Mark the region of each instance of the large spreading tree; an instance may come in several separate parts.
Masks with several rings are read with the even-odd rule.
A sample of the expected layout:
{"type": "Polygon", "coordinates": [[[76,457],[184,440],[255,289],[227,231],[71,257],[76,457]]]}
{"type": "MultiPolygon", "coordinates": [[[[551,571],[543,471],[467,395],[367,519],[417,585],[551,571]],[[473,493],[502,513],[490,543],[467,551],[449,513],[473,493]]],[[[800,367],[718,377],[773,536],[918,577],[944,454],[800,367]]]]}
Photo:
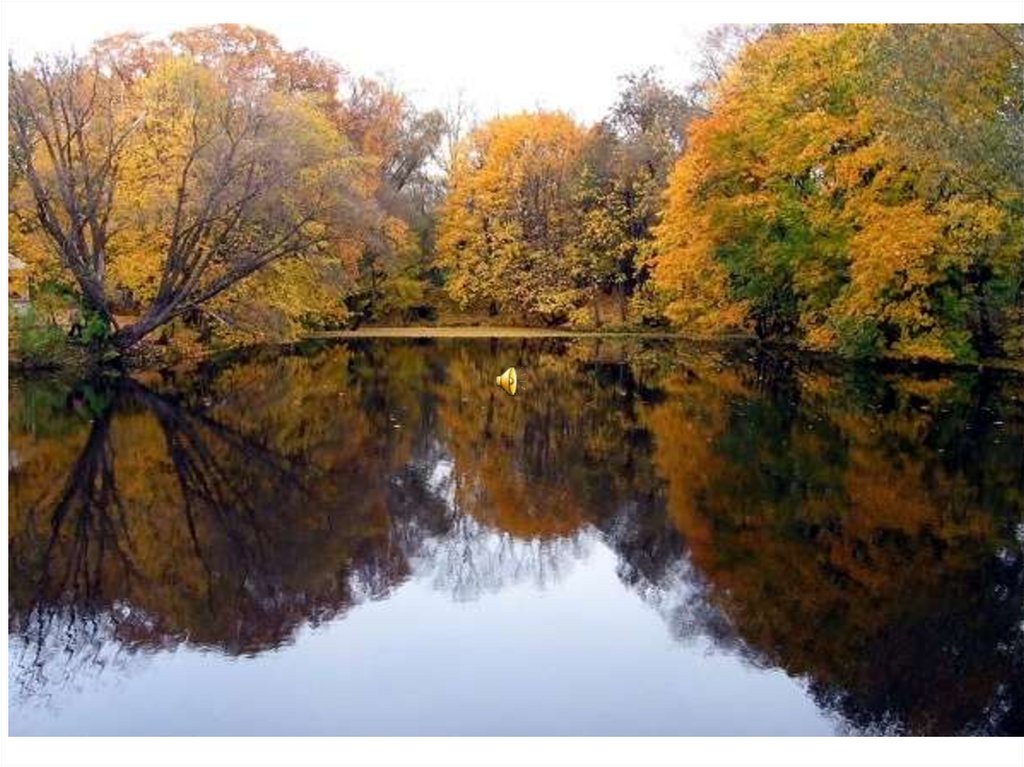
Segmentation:
{"type": "Polygon", "coordinates": [[[285,54],[270,35],[246,28],[228,26],[180,33],[167,44],[146,45],[129,36],[100,44],[86,57],[56,57],[22,68],[9,63],[11,154],[20,183],[14,191],[15,207],[33,212],[36,228],[73,281],[84,307],[106,327],[115,346],[125,351],[168,321],[201,307],[272,263],[292,257],[321,257],[342,252],[338,244],[372,218],[372,207],[366,205],[366,172],[338,127],[333,113],[337,79],[332,66],[305,53],[285,54]],[[129,323],[118,324],[118,308],[128,294],[136,308],[129,323]]]}

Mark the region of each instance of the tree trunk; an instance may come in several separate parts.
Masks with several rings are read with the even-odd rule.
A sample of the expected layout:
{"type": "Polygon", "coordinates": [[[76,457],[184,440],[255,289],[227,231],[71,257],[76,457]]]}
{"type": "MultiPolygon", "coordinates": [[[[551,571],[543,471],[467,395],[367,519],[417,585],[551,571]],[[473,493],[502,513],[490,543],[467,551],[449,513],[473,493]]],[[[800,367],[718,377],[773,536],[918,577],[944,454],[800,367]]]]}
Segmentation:
{"type": "Polygon", "coordinates": [[[113,337],[113,343],[119,351],[124,352],[136,345],[150,333],[165,323],[170,317],[170,312],[165,308],[154,307],[136,322],[117,331],[113,337]]]}

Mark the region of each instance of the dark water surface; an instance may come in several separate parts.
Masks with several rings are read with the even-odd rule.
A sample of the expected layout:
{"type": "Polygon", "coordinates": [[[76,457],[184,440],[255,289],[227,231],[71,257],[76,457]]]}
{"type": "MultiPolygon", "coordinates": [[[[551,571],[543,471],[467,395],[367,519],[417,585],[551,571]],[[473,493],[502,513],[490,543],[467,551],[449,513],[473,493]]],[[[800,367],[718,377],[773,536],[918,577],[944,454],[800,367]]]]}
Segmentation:
{"type": "Polygon", "coordinates": [[[639,734],[1024,733],[1024,382],[1018,377],[962,372],[902,374],[816,364],[776,354],[700,349],[668,341],[387,339],[270,350],[202,369],[69,386],[50,381],[13,380],[10,396],[9,544],[10,732],[28,734],[639,734]],[[518,367],[520,394],[509,398],[493,381],[510,364],[518,367]]]}

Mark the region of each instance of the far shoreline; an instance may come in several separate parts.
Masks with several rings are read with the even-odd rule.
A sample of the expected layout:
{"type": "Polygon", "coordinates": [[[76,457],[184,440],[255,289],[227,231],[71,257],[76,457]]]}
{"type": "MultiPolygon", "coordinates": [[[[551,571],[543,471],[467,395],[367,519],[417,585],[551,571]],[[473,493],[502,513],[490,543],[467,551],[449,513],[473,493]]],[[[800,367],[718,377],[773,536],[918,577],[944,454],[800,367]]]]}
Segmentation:
{"type": "Polygon", "coordinates": [[[557,328],[545,328],[522,326],[366,326],[355,329],[306,333],[302,336],[307,339],[386,338],[559,338],[606,337],[682,338],[679,333],[668,330],[641,331],[637,330],[573,330],[557,328]]]}
{"type": "MultiPolygon", "coordinates": [[[[996,371],[1024,378],[1024,360],[1009,358],[990,358],[972,362],[903,357],[888,355],[870,359],[847,358],[836,353],[803,348],[790,341],[757,339],[754,335],[728,334],[713,336],[691,335],[668,329],[632,330],[609,330],[552,328],[507,325],[464,325],[442,326],[421,325],[417,326],[364,326],[356,329],[308,332],[292,339],[270,340],[209,350],[197,355],[188,355],[174,359],[144,354],[109,368],[101,364],[94,367],[24,367],[8,356],[8,371],[15,376],[60,375],[74,374],[82,378],[116,372],[131,375],[209,363],[216,364],[272,349],[289,349],[311,343],[385,339],[455,340],[460,339],[533,339],[649,341],[667,341],[687,343],[698,349],[711,351],[732,347],[781,353],[819,365],[872,369],[884,373],[923,374],[946,374],[956,372],[996,371]]],[[[152,351],[155,347],[147,346],[142,349],[152,351]]]]}

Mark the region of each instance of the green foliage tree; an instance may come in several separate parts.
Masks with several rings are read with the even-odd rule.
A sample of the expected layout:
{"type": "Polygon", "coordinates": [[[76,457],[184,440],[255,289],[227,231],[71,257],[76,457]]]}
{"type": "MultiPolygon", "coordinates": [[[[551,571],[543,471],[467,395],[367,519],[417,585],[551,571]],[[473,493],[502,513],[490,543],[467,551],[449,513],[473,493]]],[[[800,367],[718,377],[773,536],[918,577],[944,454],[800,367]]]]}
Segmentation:
{"type": "Polygon", "coordinates": [[[924,32],[877,26],[773,28],[747,47],[719,82],[710,115],[692,126],[689,150],[673,172],[658,238],[658,282],[676,294],[669,315],[689,331],[753,330],[761,337],[794,337],[810,347],[866,355],[889,353],[945,359],[973,359],[977,354],[1020,353],[1012,328],[1019,325],[1024,245],[1021,184],[1013,181],[1020,144],[1013,142],[1022,111],[1019,51],[1003,39],[1020,33],[1014,29],[930,27],[924,32]],[[923,60],[947,61],[939,70],[949,73],[950,89],[920,73],[923,60]],[[974,136],[961,144],[954,139],[965,132],[974,136]]]}
{"type": "Polygon", "coordinates": [[[654,252],[653,228],[656,223],[668,174],[685,145],[685,132],[688,122],[701,111],[687,99],[664,84],[652,69],[623,77],[624,87],[607,117],[590,130],[575,198],[582,215],[578,241],[578,279],[593,299],[601,293],[615,293],[619,299],[620,319],[626,320],[628,299],[645,286],[654,252]]]}

